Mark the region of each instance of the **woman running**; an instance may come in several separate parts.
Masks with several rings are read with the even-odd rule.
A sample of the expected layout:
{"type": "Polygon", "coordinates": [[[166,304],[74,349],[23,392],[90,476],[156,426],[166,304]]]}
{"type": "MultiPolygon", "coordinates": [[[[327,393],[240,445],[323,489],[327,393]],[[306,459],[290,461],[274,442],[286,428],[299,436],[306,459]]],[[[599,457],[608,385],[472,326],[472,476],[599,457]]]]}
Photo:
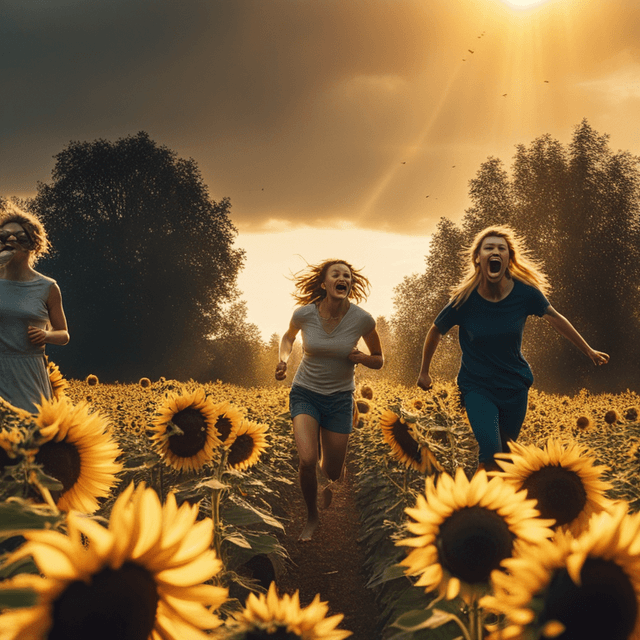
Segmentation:
{"type": "Polygon", "coordinates": [[[299,476],[301,489],[307,508],[307,521],[299,540],[310,540],[319,522],[317,499],[318,488],[316,470],[317,464],[331,483],[323,491],[324,507],[329,506],[332,497],[330,485],[342,477],[349,437],[353,427],[353,396],[355,388],[354,373],[355,365],[360,364],[373,369],[380,369],[383,365],[382,349],[373,317],[354,303],[366,299],[370,282],[347,262],[342,260],[329,260],[317,265],[312,265],[295,277],[295,300],[300,305],[294,312],[288,329],[282,337],[275,377],[279,380],[285,380],[288,360],[298,332],[302,334],[303,357],[294,377],[290,393],[290,409],[299,460],[299,476]],[[356,347],[361,337],[371,354],[364,354],[356,347]]]}
{"type": "Polygon", "coordinates": [[[0,212],[0,396],[13,405],[32,413],[37,410],[36,404],[41,402],[42,398],[51,399],[52,393],[45,358],[45,344],[64,345],[70,340],[59,287],[54,280],[32,269],[37,259],[47,252],[49,245],[43,224],[35,217],[8,203],[0,212]]]}
{"type": "Polygon", "coordinates": [[[453,289],[451,299],[437,317],[427,333],[417,385],[426,390],[431,388],[430,364],[442,336],[458,324],[462,359],[457,381],[470,424],[479,445],[479,468],[495,469],[494,454],[508,451],[507,441],[517,439],[527,411],[528,390],[533,381],[533,374],[521,351],[524,324],[529,315],[543,316],[555,330],[570,341],[597,365],[607,364],[609,355],[592,349],[569,321],[551,306],[545,295],[548,289],[547,280],[539,265],[530,258],[511,228],[497,225],[481,231],[466,252],[469,268],[461,283],[453,289]]]}

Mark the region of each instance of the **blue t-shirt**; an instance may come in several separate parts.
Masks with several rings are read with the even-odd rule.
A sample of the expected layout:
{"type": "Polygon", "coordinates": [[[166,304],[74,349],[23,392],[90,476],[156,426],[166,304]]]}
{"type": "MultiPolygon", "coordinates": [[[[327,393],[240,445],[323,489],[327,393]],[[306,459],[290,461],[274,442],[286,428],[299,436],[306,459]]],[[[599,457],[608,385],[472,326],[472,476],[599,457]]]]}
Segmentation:
{"type": "Polygon", "coordinates": [[[527,389],[533,382],[533,374],[521,351],[522,339],[526,318],[530,315],[543,316],[550,303],[541,291],[514,278],[514,288],[504,299],[497,302],[487,301],[475,289],[466,301],[456,309],[449,303],[439,314],[434,323],[443,336],[455,325],[459,325],[459,340],[462,352],[461,366],[458,376],[458,384],[463,395],[473,390],[491,389],[527,389]]]}

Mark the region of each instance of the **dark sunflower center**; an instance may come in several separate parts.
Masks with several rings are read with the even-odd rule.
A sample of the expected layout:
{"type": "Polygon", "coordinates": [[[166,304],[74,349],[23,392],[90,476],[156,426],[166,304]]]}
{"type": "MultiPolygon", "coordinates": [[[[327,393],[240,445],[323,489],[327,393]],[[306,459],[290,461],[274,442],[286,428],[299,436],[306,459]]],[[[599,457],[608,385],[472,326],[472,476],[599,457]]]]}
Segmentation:
{"type": "Polygon", "coordinates": [[[220,435],[220,441],[225,442],[231,432],[232,427],[232,423],[230,419],[226,416],[222,416],[218,418],[215,426],[218,431],[220,435]]]}
{"type": "Polygon", "coordinates": [[[491,571],[498,568],[501,561],[512,555],[513,536],[504,520],[495,511],[476,506],[457,510],[442,523],[437,543],[441,564],[453,575],[461,580],[470,584],[482,582],[488,582],[491,571]]]}
{"type": "Polygon", "coordinates": [[[182,430],[183,435],[173,435],[169,437],[169,448],[176,456],[188,458],[194,456],[202,450],[206,442],[207,426],[204,418],[200,412],[193,408],[189,407],[175,414],[171,421],[182,430]]]}
{"type": "Polygon", "coordinates": [[[546,466],[532,473],[523,484],[522,488],[527,490],[529,499],[535,499],[539,502],[537,507],[543,518],[552,518],[556,520],[556,526],[561,526],[574,520],[581,512],[585,506],[587,499],[587,495],[581,479],[575,472],[560,466],[546,466]]]}
{"type": "Polygon", "coordinates": [[[79,452],[77,448],[74,444],[64,441],[59,442],[49,441],[41,446],[35,458],[36,463],[43,465],[44,472],[48,475],[58,480],[63,486],[62,494],[74,486],[80,476],[81,468],[81,461],[79,452]]]}
{"type": "Polygon", "coordinates": [[[398,419],[392,426],[393,437],[405,454],[417,461],[421,461],[419,446],[415,439],[411,435],[407,424],[402,422],[398,419]]]}
{"type": "Polygon", "coordinates": [[[147,640],[154,626],[158,599],[157,589],[153,577],[145,568],[133,563],[125,563],[119,570],[107,568],[93,576],[90,584],[80,581],[72,582],[53,604],[53,624],[47,640],[116,640],[147,640]]]}
{"type": "Polygon", "coordinates": [[[638,614],[638,603],[632,583],[621,567],[611,561],[600,558],[587,558],[581,572],[581,586],[575,585],[565,569],[557,571],[548,589],[541,617],[543,623],[550,620],[560,620],[567,630],[559,637],[563,640],[583,640],[587,638],[605,638],[609,640],[626,640],[631,634],[635,626],[638,614]]]}
{"type": "Polygon", "coordinates": [[[242,434],[236,438],[230,448],[228,459],[229,464],[234,466],[250,458],[254,450],[254,440],[249,434],[242,434]]]}
{"type": "Polygon", "coordinates": [[[254,630],[248,632],[243,636],[244,640],[300,640],[300,636],[292,632],[288,632],[285,627],[279,626],[272,634],[265,630],[254,630]]]}

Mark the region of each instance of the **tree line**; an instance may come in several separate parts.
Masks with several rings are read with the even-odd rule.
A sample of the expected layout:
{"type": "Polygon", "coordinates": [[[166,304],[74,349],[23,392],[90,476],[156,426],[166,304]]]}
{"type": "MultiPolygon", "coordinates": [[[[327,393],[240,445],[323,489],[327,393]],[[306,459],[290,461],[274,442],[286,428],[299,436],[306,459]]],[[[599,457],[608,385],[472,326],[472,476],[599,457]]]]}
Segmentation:
{"type": "MultiPolygon", "coordinates": [[[[597,133],[585,119],[575,128],[568,146],[545,134],[528,145],[517,145],[509,175],[500,158],[488,157],[470,183],[470,205],[458,226],[445,217],[439,221],[425,259],[425,271],[405,278],[395,289],[394,313],[391,319],[391,372],[399,380],[414,385],[420,366],[422,346],[427,329],[448,300],[450,287],[461,279],[463,264],[459,250],[468,245],[477,232],[493,224],[509,224],[524,240],[533,257],[542,262],[551,284],[550,303],[569,319],[591,345],[610,354],[610,365],[596,370],[587,358],[542,321],[528,321],[522,348],[532,366],[538,389],[570,394],[584,387],[598,392],[640,387],[640,279],[639,158],[626,151],[612,152],[607,135],[597,133]]],[[[444,337],[433,367],[435,375],[450,379],[456,377],[460,359],[456,330],[444,337]]]]}
{"type": "MultiPolygon", "coordinates": [[[[36,197],[18,203],[42,218],[55,251],[43,260],[42,269],[61,284],[72,336],[70,344],[49,353],[68,377],[81,378],[93,372],[106,381],[132,382],[143,376],[225,381],[247,385],[274,384],[273,368],[278,356],[279,335],[263,341],[257,326],[248,322],[246,304],[237,288],[237,277],[244,264],[244,251],[233,247],[237,231],[230,219],[231,200],[213,200],[194,160],[181,158],[142,132],[114,141],[71,142],[56,156],[50,183],[38,183],[36,197]]],[[[547,134],[517,149],[509,173],[500,158],[488,157],[469,184],[471,204],[458,224],[442,217],[431,240],[423,272],[406,277],[395,289],[393,316],[377,319],[388,365],[378,374],[414,385],[426,331],[441,308],[447,303],[451,286],[459,281],[463,270],[460,252],[478,231],[492,224],[509,224],[523,237],[529,249],[544,265],[552,286],[550,301],[556,309],[568,317],[593,346],[611,354],[610,364],[596,372],[582,354],[552,331],[545,322],[529,321],[524,338],[525,355],[533,366],[538,388],[569,393],[584,387],[598,391],[637,388],[640,378],[640,247],[638,158],[627,152],[610,150],[608,136],[597,133],[585,120],[575,128],[571,142],[565,146],[547,134]]],[[[443,338],[433,369],[435,376],[455,378],[460,358],[455,329],[443,338]]],[[[297,346],[292,369],[301,356],[297,346]]]]}

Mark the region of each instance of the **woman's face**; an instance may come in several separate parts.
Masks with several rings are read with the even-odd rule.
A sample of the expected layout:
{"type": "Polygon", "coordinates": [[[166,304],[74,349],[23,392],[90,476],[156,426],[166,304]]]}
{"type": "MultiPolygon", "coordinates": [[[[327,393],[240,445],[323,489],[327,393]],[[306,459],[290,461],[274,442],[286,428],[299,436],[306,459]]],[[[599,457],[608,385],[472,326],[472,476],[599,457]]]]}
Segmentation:
{"type": "Polygon", "coordinates": [[[509,250],[508,245],[505,239],[499,236],[487,236],[481,243],[476,262],[479,266],[481,273],[486,280],[493,283],[500,281],[504,276],[509,264],[509,250]]]}
{"type": "Polygon", "coordinates": [[[326,291],[328,296],[336,298],[344,299],[348,298],[352,284],[352,275],[350,269],[345,264],[337,263],[329,267],[326,273],[322,286],[326,291]]]}
{"type": "Polygon", "coordinates": [[[22,253],[28,254],[33,245],[33,243],[27,231],[17,222],[10,222],[0,227],[0,253],[9,252],[13,254],[22,253]]]}

